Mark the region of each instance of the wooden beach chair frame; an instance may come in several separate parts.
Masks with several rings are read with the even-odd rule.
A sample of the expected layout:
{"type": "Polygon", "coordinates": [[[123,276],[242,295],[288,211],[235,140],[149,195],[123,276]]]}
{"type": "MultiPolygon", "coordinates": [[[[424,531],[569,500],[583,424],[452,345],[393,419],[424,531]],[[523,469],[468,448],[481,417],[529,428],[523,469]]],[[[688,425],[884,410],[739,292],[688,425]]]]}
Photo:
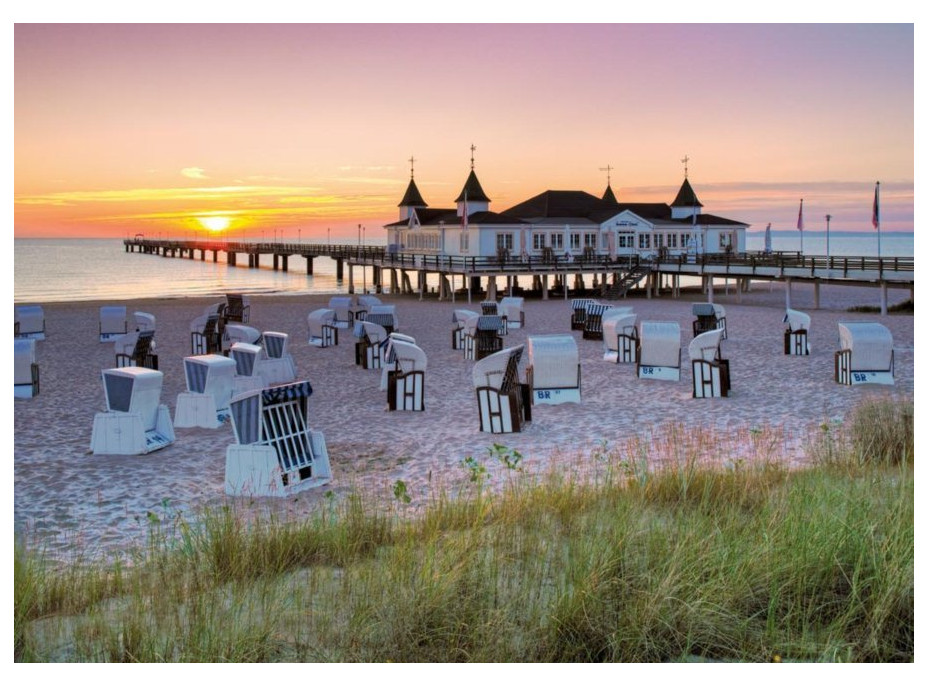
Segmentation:
{"type": "Polygon", "coordinates": [[[834,378],[838,384],[851,386],[865,384],[894,385],[894,355],[892,335],[887,327],[875,322],[838,322],[839,337],[841,348],[834,354],[834,378]],[[876,364],[872,360],[874,353],[873,348],[879,343],[888,348],[888,355],[885,363],[876,364]],[[855,347],[859,355],[854,356],[855,347]]]}
{"type": "Polygon", "coordinates": [[[477,362],[474,366],[473,377],[478,404],[478,411],[481,431],[489,433],[506,433],[519,432],[532,420],[530,386],[519,381],[518,365],[521,358],[524,346],[520,345],[502,350],[477,362]]]}
{"type": "Polygon", "coordinates": [[[14,339],[14,398],[31,398],[37,396],[40,390],[40,373],[36,358],[36,339],[28,338],[14,339]]]}
{"type": "MultiPolygon", "coordinates": [[[[135,366],[158,370],[158,356],[153,353],[154,343],[154,330],[147,330],[128,334],[123,338],[127,339],[135,337],[134,346],[130,353],[119,352],[115,354],[117,368],[135,366]]],[[[121,339],[117,339],[116,345],[119,346],[121,339]]],[[[126,339],[126,343],[131,342],[126,339]]]]}

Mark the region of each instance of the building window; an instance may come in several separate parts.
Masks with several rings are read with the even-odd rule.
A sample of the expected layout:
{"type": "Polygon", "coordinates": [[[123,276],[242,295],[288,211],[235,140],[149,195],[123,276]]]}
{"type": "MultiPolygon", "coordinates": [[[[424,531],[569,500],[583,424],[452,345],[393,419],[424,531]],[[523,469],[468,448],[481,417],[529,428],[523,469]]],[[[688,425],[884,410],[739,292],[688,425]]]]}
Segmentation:
{"type": "Polygon", "coordinates": [[[650,234],[639,234],[639,249],[650,249],[650,234]]]}
{"type": "Polygon", "coordinates": [[[676,233],[667,234],[667,248],[677,248],[678,246],[677,240],[678,236],[676,233]]]}
{"type": "Polygon", "coordinates": [[[545,238],[546,234],[542,233],[533,233],[532,237],[533,241],[533,249],[537,251],[545,248],[545,238]]]}
{"type": "Polygon", "coordinates": [[[654,235],[654,246],[657,250],[664,246],[664,234],[658,233],[654,235]]]}
{"type": "Polygon", "coordinates": [[[465,253],[469,252],[469,231],[463,230],[460,234],[460,252],[465,253]]]}
{"type": "Polygon", "coordinates": [[[724,250],[729,249],[732,245],[732,237],[730,233],[723,233],[719,235],[719,246],[720,250],[724,250]]]}
{"type": "Polygon", "coordinates": [[[558,251],[563,249],[564,242],[562,233],[554,233],[550,235],[550,247],[554,250],[558,251]]]}
{"type": "Polygon", "coordinates": [[[570,236],[570,250],[580,250],[580,239],[581,237],[579,233],[572,233],[570,236]]]}
{"type": "Polygon", "coordinates": [[[634,233],[618,233],[618,248],[634,249],[634,233]]]}
{"type": "Polygon", "coordinates": [[[584,248],[590,248],[595,249],[597,246],[597,233],[584,233],[584,248]]]}
{"type": "Polygon", "coordinates": [[[496,245],[497,251],[502,250],[507,250],[511,251],[513,247],[513,233],[496,233],[496,245]]]}
{"type": "Polygon", "coordinates": [[[687,232],[680,233],[680,243],[681,247],[687,247],[691,238],[691,234],[687,232]]]}

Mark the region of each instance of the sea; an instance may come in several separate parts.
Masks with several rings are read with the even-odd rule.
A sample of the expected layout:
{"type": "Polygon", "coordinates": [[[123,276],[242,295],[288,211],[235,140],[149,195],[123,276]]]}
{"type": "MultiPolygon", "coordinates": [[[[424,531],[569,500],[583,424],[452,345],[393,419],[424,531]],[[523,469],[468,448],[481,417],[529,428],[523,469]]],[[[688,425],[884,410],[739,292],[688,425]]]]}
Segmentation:
{"type": "MultiPolygon", "coordinates": [[[[38,239],[16,238],[14,242],[14,303],[35,303],[132,300],[144,298],[168,298],[219,296],[232,292],[251,294],[345,294],[349,281],[336,279],[336,262],[324,257],[315,258],[313,274],[307,276],[305,259],[297,256],[289,258],[289,272],[273,271],[270,256],[266,256],[260,269],[229,266],[222,252],[213,263],[209,252],[206,261],[177,258],[125,252],[122,239],[38,239]]],[[[844,232],[774,231],[770,234],[772,251],[803,252],[808,255],[857,256],[878,256],[877,233],[844,232]]],[[[914,233],[888,232],[880,236],[879,254],[884,257],[914,257],[914,233]]],[[[763,251],[764,232],[749,232],[746,237],[747,251],[763,251]]],[[[372,270],[355,270],[355,287],[359,291],[372,283],[372,270]]],[[[367,241],[366,245],[377,245],[377,241],[367,241]]]]}

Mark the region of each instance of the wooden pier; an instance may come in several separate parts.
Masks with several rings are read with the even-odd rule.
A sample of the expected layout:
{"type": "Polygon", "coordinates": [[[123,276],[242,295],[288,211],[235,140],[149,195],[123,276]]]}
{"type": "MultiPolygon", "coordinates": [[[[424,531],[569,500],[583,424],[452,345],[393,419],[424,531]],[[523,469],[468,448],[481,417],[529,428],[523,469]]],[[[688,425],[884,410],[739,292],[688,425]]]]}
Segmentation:
{"type": "Polygon", "coordinates": [[[336,263],[336,278],[343,281],[348,266],[348,293],[355,293],[354,267],[372,268],[374,293],[383,293],[385,274],[389,279],[389,292],[426,295],[428,275],[438,275],[438,299],[454,299],[456,277],[460,277],[470,302],[472,293],[483,292],[495,299],[498,279],[504,279],[505,289],[511,292],[519,276],[532,278],[533,288],[546,300],[553,293],[568,298],[570,290],[581,291],[586,288],[584,277],[592,277],[592,287],[606,299],[622,298],[631,287],[645,288],[649,298],[664,292],[679,296],[681,277],[699,277],[711,303],[716,279],[734,280],[738,297],[756,280],[786,283],[786,307],[790,307],[790,289],[793,282],[814,283],[814,307],[819,307],[819,288],[822,283],[880,287],[882,312],[886,312],[887,288],[909,288],[914,301],[914,258],[828,257],[781,252],[769,253],[678,255],[644,258],[634,255],[611,256],[590,251],[578,256],[528,256],[468,257],[394,252],[383,247],[340,244],[261,242],[155,240],[138,237],[124,240],[125,251],[217,262],[219,252],[225,253],[228,265],[258,268],[265,257],[274,270],[289,271],[289,257],[300,256],[306,260],[306,273],[312,275],[315,257],[328,257],[336,263]]]}

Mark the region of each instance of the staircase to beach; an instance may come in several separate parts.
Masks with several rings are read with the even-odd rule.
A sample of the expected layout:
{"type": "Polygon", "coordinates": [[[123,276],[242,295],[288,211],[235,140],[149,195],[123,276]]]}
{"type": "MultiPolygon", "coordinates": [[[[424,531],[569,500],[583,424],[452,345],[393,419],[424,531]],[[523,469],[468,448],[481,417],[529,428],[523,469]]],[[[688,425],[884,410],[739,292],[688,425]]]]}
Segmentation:
{"type": "Polygon", "coordinates": [[[630,289],[651,273],[651,269],[649,265],[638,262],[631,266],[628,271],[623,274],[621,278],[611,285],[604,284],[601,289],[601,297],[606,300],[617,300],[623,298],[630,289]]]}

